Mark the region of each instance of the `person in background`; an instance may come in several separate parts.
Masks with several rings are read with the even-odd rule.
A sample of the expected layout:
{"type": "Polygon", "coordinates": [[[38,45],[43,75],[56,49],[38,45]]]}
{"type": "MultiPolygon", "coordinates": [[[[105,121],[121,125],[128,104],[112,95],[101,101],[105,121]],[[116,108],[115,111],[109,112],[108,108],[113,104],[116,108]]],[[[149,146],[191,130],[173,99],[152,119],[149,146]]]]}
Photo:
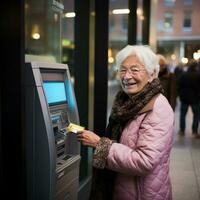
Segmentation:
{"type": "Polygon", "coordinates": [[[176,83],[178,86],[180,78],[187,70],[187,66],[184,64],[180,62],[181,63],[177,63],[179,64],[175,67],[174,73],[176,78],[176,83]]]}
{"type": "Polygon", "coordinates": [[[160,54],[157,54],[157,55],[159,62],[160,69],[159,74],[158,76],[162,85],[164,90],[164,94],[168,100],[173,110],[175,110],[176,104],[177,93],[176,82],[176,78],[174,74],[170,72],[169,73],[167,62],[164,56],[160,54]]]}
{"type": "Polygon", "coordinates": [[[186,116],[188,109],[190,105],[193,113],[192,131],[192,135],[197,138],[199,138],[198,134],[199,114],[200,94],[200,73],[198,73],[198,65],[196,61],[191,61],[188,65],[188,69],[180,78],[178,85],[178,93],[180,100],[181,105],[180,106],[180,129],[179,133],[180,135],[184,135],[185,134],[186,120],[186,116]]]}
{"type": "Polygon", "coordinates": [[[155,53],[148,46],[136,45],[133,46],[129,45],[119,51],[116,57],[116,63],[118,68],[119,78],[122,90],[117,93],[113,105],[107,128],[103,137],[101,137],[89,130],[84,130],[77,135],[78,139],[83,145],[94,148],[93,163],[94,170],[93,175],[93,181],[90,199],[95,200],[138,200],[172,200],[172,190],[169,172],[170,154],[173,142],[174,118],[174,113],[166,98],[163,94],[163,89],[158,78],[159,68],[158,61],[155,53]]]}

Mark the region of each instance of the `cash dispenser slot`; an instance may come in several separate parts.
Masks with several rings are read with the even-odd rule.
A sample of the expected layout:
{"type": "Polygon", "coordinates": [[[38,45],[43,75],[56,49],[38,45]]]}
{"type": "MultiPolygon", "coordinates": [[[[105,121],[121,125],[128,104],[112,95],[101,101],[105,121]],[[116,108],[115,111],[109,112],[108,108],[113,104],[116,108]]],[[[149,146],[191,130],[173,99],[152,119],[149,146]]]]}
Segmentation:
{"type": "Polygon", "coordinates": [[[63,144],[59,146],[58,145],[57,150],[58,152],[64,149],[65,149],[65,144],[63,144]]]}

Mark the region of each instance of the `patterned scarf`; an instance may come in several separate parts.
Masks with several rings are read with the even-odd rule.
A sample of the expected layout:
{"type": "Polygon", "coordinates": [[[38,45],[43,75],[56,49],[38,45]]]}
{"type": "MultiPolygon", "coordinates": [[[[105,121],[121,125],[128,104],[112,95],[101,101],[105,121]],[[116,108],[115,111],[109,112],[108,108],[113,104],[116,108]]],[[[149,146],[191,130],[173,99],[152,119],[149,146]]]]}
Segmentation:
{"type": "Polygon", "coordinates": [[[153,97],[159,93],[163,93],[163,89],[160,83],[159,79],[155,79],[151,82],[146,84],[141,92],[137,93],[138,94],[129,95],[122,91],[119,91],[116,96],[109,119],[109,123],[106,130],[106,134],[105,136],[111,139],[119,141],[122,132],[127,123],[136,118],[137,117],[139,112],[153,97]]]}

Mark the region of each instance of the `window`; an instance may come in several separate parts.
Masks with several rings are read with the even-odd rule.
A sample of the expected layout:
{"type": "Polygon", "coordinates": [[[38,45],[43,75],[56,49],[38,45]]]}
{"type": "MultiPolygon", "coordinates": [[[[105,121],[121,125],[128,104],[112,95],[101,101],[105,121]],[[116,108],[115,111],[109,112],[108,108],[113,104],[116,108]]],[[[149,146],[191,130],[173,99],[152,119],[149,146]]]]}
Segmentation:
{"type": "Polygon", "coordinates": [[[53,4],[53,0],[51,4],[50,1],[40,0],[25,0],[25,53],[29,56],[30,61],[37,59],[46,59],[55,61],[60,62],[61,52],[60,54],[61,45],[60,38],[61,30],[60,26],[61,20],[61,13],[63,9],[63,3],[59,3],[60,7],[55,7],[57,6],[53,4]]]}
{"type": "Polygon", "coordinates": [[[114,31],[115,27],[115,19],[113,15],[112,17],[108,18],[110,19],[109,22],[109,30],[110,32],[114,31]]]}
{"type": "Polygon", "coordinates": [[[165,0],[164,2],[165,6],[174,6],[175,2],[175,0],[165,0]]]}
{"type": "Polygon", "coordinates": [[[155,14],[153,12],[151,13],[152,17],[152,21],[153,23],[155,16],[155,22],[150,25],[151,30],[155,30],[155,23],[157,27],[155,36],[150,38],[153,45],[155,42],[155,46],[156,52],[164,55],[168,63],[171,68],[170,70],[179,65],[182,57],[186,57],[189,60],[193,58],[193,53],[200,49],[199,47],[197,47],[200,43],[200,27],[198,22],[199,16],[200,4],[200,0],[177,0],[174,2],[174,6],[166,6],[165,3],[167,1],[156,0],[158,1],[152,1],[156,9],[155,14]]]}
{"type": "Polygon", "coordinates": [[[192,27],[192,12],[191,11],[188,11],[184,12],[183,27],[183,31],[191,31],[192,27]]]}
{"type": "Polygon", "coordinates": [[[157,31],[161,32],[162,30],[163,32],[163,20],[157,20],[157,31]]]}
{"type": "Polygon", "coordinates": [[[74,0],[68,1],[69,0],[64,0],[64,8],[62,16],[61,24],[62,28],[61,35],[62,46],[61,47],[62,53],[61,57],[62,59],[62,63],[67,64],[68,64],[70,71],[71,76],[74,78],[74,69],[75,71],[74,62],[74,50],[75,46],[74,37],[74,28],[75,18],[76,14],[74,8],[74,0]]]}
{"type": "Polygon", "coordinates": [[[184,4],[187,5],[192,5],[192,0],[184,0],[184,4]]]}
{"type": "Polygon", "coordinates": [[[122,26],[123,30],[127,33],[128,29],[128,15],[123,15],[122,18],[122,26]]]}
{"type": "Polygon", "coordinates": [[[173,13],[169,12],[166,12],[164,15],[164,29],[167,31],[172,31],[173,27],[173,13]]]}

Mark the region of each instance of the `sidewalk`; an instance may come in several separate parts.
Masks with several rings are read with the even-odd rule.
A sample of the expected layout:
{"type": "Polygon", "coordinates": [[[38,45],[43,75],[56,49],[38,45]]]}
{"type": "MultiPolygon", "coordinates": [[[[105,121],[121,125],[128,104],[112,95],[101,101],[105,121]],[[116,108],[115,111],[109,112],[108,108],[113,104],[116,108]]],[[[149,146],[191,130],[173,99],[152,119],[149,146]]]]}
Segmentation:
{"type": "Polygon", "coordinates": [[[180,136],[177,134],[179,130],[179,110],[180,106],[179,101],[175,111],[175,131],[174,146],[172,150],[171,159],[171,166],[170,164],[171,169],[170,174],[171,172],[171,176],[173,191],[173,200],[200,200],[200,139],[195,139],[191,137],[191,132],[192,114],[191,109],[188,110],[187,117],[186,132],[185,136],[180,136]]]}

